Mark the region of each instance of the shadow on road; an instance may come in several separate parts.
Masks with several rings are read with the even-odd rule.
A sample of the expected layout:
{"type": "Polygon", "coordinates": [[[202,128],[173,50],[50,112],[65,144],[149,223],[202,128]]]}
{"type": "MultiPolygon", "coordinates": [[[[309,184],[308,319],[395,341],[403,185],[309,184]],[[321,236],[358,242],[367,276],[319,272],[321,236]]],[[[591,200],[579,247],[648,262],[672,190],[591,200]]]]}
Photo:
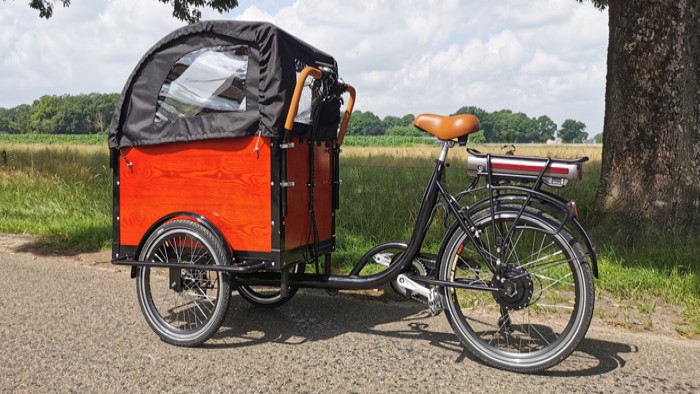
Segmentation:
{"type": "Polygon", "coordinates": [[[344,294],[336,297],[326,296],[319,292],[311,294],[298,294],[286,305],[276,309],[259,308],[249,304],[234,294],[228,316],[214,339],[221,339],[223,343],[214,343],[210,340],[204,347],[240,347],[272,342],[293,345],[309,342],[322,341],[351,332],[370,333],[385,324],[401,321],[410,325],[413,320],[425,320],[426,316],[421,316],[424,309],[420,304],[408,302],[404,303],[385,302],[359,295],[350,295],[344,294]]]}
{"type": "Polygon", "coordinates": [[[83,226],[63,230],[61,234],[55,234],[30,238],[26,237],[18,238],[18,243],[12,247],[14,252],[25,253],[29,253],[41,256],[59,255],[60,256],[75,256],[81,254],[99,252],[107,245],[111,239],[112,230],[111,226],[83,226]]]}
{"type": "Polygon", "coordinates": [[[579,377],[601,375],[625,367],[626,361],[621,355],[625,353],[638,353],[637,346],[603,340],[584,338],[574,353],[562,364],[551,370],[546,371],[540,374],[544,376],[569,377],[579,377]]]}
{"type": "MultiPolygon", "coordinates": [[[[466,359],[477,361],[461,344],[442,315],[432,319],[425,307],[417,302],[385,302],[359,295],[342,295],[336,298],[315,293],[310,294],[299,294],[285,306],[272,310],[253,307],[237,296],[233,297],[228,317],[214,338],[205,344],[203,348],[238,348],[272,342],[292,346],[317,341],[322,341],[350,333],[368,334],[396,339],[407,339],[419,341],[455,353],[454,362],[461,363],[466,359]]],[[[629,345],[596,339],[584,339],[575,352],[563,363],[551,370],[546,371],[541,375],[564,377],[601,375],[626,366],[622,354],[637,352],[637,348],[629,345]]]]}

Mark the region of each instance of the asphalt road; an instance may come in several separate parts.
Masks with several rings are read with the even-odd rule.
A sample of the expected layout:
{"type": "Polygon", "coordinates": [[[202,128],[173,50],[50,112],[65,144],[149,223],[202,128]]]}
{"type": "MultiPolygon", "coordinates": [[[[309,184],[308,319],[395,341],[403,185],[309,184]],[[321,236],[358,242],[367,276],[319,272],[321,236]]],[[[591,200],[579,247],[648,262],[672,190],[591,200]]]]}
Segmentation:
{"type": "Polygon", "coordinates": [[[465,353],[442,315],[430,318],[420,304],[409,302],[388,302],[352,293],[332,297],[321,291],[299,293],[290,303],[275,311],[256,309],[235,295],[227,319],[217,335],[200,349],[178,348],[161,342],[149,328],[138,309],[134,284],[127,271],[104,263],[107,254],[73,256],[43,256],[27,252],[24,238],[0,236],[0,266],[3,278],[0,302],[0,392],[235,392],[256,393],[437,392],[530,392],[549,393],[572,392],[700,392],[700,341],[645,333],[633,333],[594,322],[585,340],[571,357],[554,369],[538,375],[518,375],[483,366],[465,353]]]}

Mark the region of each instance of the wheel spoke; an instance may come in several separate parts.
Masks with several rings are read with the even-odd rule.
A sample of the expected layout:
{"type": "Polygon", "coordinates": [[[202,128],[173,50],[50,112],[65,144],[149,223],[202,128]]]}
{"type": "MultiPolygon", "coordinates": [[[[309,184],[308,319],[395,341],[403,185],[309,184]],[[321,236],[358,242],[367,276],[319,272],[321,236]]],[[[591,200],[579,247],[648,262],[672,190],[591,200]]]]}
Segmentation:
{"type": "MultiPolygon", "coordinates": [[[[542,252],[556,246],[557,245],[553,242],[552,242],[546,246],[544,246],[544,241],[545,243],[546,239],[543,235],[542,243],[538,249],[534,249],[532,250],[537,250],[525,258],[522,259],[522,261],[528,261],[532,259],[534,261],[539,261],[543,259],[539,256],[541,256],[542,252]]],[[[559,254],[562,251],[558,251],[559,254]]],[[[535,237],[533,237],[534,241],[535,237]]]]}
{"type": "MultiPolygon", "coordinates": [[[[570,274],[565,277],[555,281],[548,285],[548,286],[541,289],[538,292],[540,295],[557,284],[563,282],[564,279],[570,276],[572,276],[572,274],[570,274]]],[[[571,283],[570,284],[571,286],[575,286],[575,284],[571,283]]]]}
{"type": "Polygon", "coordinates": [[[439,279],[456,282],[461,280],[498,289],[494,293],[454,287],[444,288],[446,311],[453,327],[465,346],[479,358],[490,364],[514,370],[534,371],[550,367],[572,352],[585,333],[591,318],[592,308],[583,303],[592,302],[592,282],[589,269],[583,270],[579,259],[580,247],[565,228],[553,235],[550,231],[551,223],[543,221],[540,215],[531,214],[529,208],[521,216],[517,207],[511,211],[506,207],[498,210],[494,219],[486,213],[473,221],[486,243],[484,258],[495,258],[490,252],[497,239],[512,231],[509,239],[504,239],[503,246],[505,250],[497,280],[479,256],[480,245],[471,242],[466,234],[459,228],[450,239],[440,267],[439,279]]]}
{"type": "Polygon", "coordinates": [[[544,308],[557,308],[569,310],[574,310],[574,308],[573,306],[565,305],[560,305],[546,304],[536,303],[538,304],[533,304],[533,305],[544,308]]]}
{"type": "MultiPolygon", "coordinates": [[[[201,343],[210,337],[222,322],[226,312],[230,293],[228,281],[221,281],[223,273],[212,271],[172,268],[157,269],[141,268],[137,281],[137,286],[140,304],[148,322],[163,339],[170,343],[191,345],[201,343]],[[172,286],[170,278],[174,276],[173,281],[180,280],[179,284],[172,286]]],[[[226,262],[223,253],[223,245],[213,246],[219,242],[202,226],[185,219],[167,223],[146,242],[141,258],[146,261],[154,261],[165,264],[174,263],[183,264],[214,265],[226,262]]]]}
{"type": "Polygon", "coordinates": [[[510,261],[510,256],[515,256],[516,262],[517,265],[521,265],[517,255],[516,250],[518,244],[524,233],[524,231],[520,231],[518,238],[514,242],[510,241],[511,245],[510,246],[510,251],[508,255],[505,260],[506,262],[510,261]]]}
{"type": "MultiPolygon", "coordinates": [[[[534,324],[529,324],[528,322],[528,328],[534,330],[534,331],[541,339],[545,341],[547,345],[550,345],[550,342],[546,339],[544,335],[541,334],[539,330],[538,331],[534,324]]],[[[532,337],[532,335],[530,335],[528,336],[532,337]]],[[[528,333],[530,332],[528,329],[528,333]]]]}
{"type": "MultiPolygon", "coordinates": [[[[562,251],[558,251],[543,257],[539,257],[535,260],[518,266],[527,269],[531,266],[541,262],[546,261],[551,258],[558,255],[562,254],[562,251]]],[[[565,257],[564,260],[559,260],[559,262],[568,262],[568,261],[565,257]]]]}

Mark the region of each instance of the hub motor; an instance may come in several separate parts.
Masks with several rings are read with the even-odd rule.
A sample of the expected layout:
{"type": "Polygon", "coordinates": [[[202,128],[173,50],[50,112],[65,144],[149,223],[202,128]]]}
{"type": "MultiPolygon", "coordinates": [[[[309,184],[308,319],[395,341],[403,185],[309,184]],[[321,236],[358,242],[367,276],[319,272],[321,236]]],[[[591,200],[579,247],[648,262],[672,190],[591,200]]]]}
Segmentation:
{"type": "Polygon", "coordinates": [[[533,282],[528,272],[522,268],[509,265],[503,269],[500,280],[494,279],[492,286],[499,288],[499,291],[492,293],[499,305],[507,310],[519,310],[525,308],[529,303],[532,298],[534,287],[533,282]]]}

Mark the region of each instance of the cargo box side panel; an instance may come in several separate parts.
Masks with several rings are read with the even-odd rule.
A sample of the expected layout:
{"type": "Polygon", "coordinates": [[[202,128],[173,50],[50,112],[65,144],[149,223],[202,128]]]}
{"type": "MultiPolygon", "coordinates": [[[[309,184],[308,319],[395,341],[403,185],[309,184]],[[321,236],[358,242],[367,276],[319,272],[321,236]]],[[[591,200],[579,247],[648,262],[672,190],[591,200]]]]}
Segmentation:
{"type": "MultiPolygon", "coordinates": [[[[310,195],[308,186],[309,180],[309,151],[310,145],[305,141],[296,140],[294,148],[290,149],[287,155],[287,176],[289,180],[294,182],[295,186],[288,188],[287,194],[288,206],[285,221],[285,249],[290,250],[314,243],[314,237],[309,202],[310,195]]],[[[315,177],[314,202],[317,229],[319,241],[327,241],[333,238],[333,152],[329,142],[312,145],[315,153],[315,177]]]]}
{"type": "Polygon", "coordinates": [[[120,216],[119,223],[121,245],[138,245],[148,228],[159,219],[174,212],[185,211],[200,214],[212,222],[223,234],[233,249],[239,251],[271,252],[270,155],[269,140],[265,138],[246,137],[242,138],[212,140],[122,149],[124,157],[120,159],[120,216]],[[259,149],[255,152],[256,143],[259,149]]]}

